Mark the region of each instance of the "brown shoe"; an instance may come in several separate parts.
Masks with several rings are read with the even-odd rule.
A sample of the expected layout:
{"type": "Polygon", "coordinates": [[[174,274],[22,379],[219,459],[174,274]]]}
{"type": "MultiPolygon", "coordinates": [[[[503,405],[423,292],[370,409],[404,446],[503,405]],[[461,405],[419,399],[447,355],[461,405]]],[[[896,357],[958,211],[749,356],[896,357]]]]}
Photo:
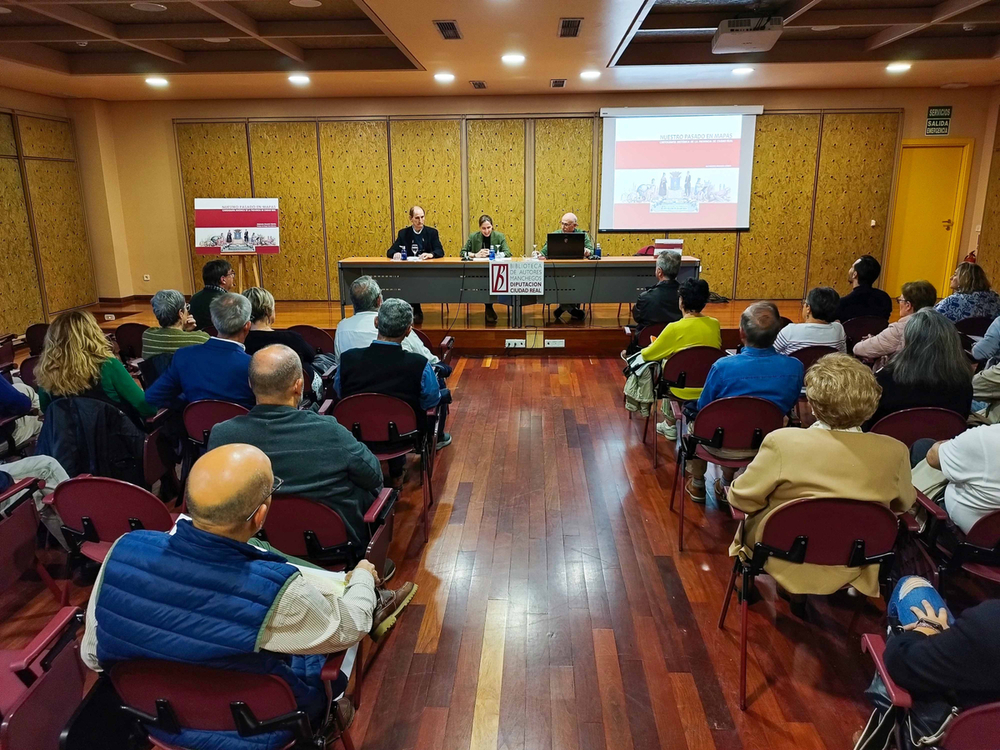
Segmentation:
{"type": "Polygon", "coordinates": [[[345,697],[336,700],[333,704],[325,734],[324,747],[329,749],[337,746],[344,731],[349,729],[355,717],[355,709],[351,698],[345,697]]]}
{"type": "Polygon", "coordinates": [[[418,588],[413,582],[406,582],[400,588],[393,590],[381,588],[376,589],[377,603],[373,615],[373,624],[369,634],[373,641],[378,642],[388,633],[396,622],[399,614],[411,600],[415,594],[418,588]]]}
{"type": "Polygon", "coordinates": [[[685,489],[693,503],[700,504],[705,504],[706,500],[706,489],[704,483],[699,486],[695,484],[693,479],[688,479],[686,483],[685,489]]]}

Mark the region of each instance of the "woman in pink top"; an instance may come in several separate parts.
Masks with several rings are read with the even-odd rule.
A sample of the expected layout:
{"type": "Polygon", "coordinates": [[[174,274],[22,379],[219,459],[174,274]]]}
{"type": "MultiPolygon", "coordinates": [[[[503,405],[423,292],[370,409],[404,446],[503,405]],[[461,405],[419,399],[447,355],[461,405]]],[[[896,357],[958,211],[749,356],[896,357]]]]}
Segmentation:
{"type": "Polygon", "coordinates": [[[903,285],[901,294],[897,299],[900,311],[900,318],[877,335],[867,337],[854,346],[853,353],[856,357],[876,361],[880,367],[893,355],[903,347],[903,332],[909,316],[921,308],[934,306],[937,296],[936,289],[927,281],[921,280],[907,283],[903,285]]]}

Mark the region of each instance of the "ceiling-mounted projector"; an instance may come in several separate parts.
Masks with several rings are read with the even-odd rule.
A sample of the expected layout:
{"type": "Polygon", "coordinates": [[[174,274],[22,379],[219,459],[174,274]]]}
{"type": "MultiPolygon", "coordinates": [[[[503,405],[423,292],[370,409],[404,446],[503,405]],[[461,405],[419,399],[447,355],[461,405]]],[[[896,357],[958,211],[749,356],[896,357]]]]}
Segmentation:
{"type": "Polygon", "coordinates": [[[782,17],[770,17],[768,18],[747,18],[726,20],[721,23],[712,40],[712,54],[726,54],[769,51],[775,44],[782,33],[783,21],[782,17]]]}

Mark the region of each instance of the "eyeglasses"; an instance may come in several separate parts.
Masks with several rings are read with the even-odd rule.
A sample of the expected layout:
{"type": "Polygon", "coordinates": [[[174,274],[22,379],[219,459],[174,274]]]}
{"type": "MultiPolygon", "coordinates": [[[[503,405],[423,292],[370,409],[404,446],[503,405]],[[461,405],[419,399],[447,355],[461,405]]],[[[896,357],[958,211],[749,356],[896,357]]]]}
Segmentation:
{"type": "Polygon", "coordinates": [[[907,303],[910,302],[903,297],[901,296],[896,299],[899,304],[907,303]]]}
{"type": "Polygon", "coordinates": [[[254,510],[245,520],[245,522],[249,522],[260,508],[266,501],[270,497],[278,491],[283,484],[283,480],[278,477],[273,477],[273,484],[270,490],[265,494],[260,503],[256,506],[254,510]]]}

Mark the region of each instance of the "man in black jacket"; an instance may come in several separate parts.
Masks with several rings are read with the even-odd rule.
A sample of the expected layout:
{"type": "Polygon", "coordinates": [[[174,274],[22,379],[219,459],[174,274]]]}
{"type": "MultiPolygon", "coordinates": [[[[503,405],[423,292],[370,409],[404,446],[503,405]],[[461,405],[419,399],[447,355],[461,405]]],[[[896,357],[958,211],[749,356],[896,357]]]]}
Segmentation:
{"type": "Polygon", "coordinates": [[[190,300],[189,311],[195,321],[197,330],[203,330],[212,325],[210,310],[211,302],[217,297],[231,291],[235,284],[236,278],[235,271],[229,262],[223,259],[214,259],[205,264],[202,271],[204,285],[203,289],[194,294],[190,300]]]}
{"type": "MultiPolygon", "coordinates": [[[[413,206],[409,210],[411,225],[400,230],[393,246],[387,250],[387,257],[399,261],[405,248],[408,257],[417,257],[423,260],[427,260],[444,257],[444,252],[437,229],[424,225],[424,210],[419,206],[413,206]]],[[[419,304],[412,304],[414,321],[419,324],[423,319],[422,309],[419,304]]]]}
{"type": "Polygon", "coordinates": [[[638,326],[637,333],[647,326],[658,324],[667,324],[679,320],[682,316],[678,303],[678,293],[679,285],[676,279],[680,269],[681,257],[679,253],[668,251],[657,254],[655,274],[658,284],[648,288],[640,294],[633,308],[633,316],[638,326]]]}
{"type": "Polygon", "coordinates": [[[870,316],[888,319],[893,311],[892,298],[884,291],[873,287],[881,272],[881,264],[871,255],[863,255],[853,264],[848,273],[848,279],[852,286],[852,291],[841,299],[834,319],[844,322],[856,317],[870,316]]]}

